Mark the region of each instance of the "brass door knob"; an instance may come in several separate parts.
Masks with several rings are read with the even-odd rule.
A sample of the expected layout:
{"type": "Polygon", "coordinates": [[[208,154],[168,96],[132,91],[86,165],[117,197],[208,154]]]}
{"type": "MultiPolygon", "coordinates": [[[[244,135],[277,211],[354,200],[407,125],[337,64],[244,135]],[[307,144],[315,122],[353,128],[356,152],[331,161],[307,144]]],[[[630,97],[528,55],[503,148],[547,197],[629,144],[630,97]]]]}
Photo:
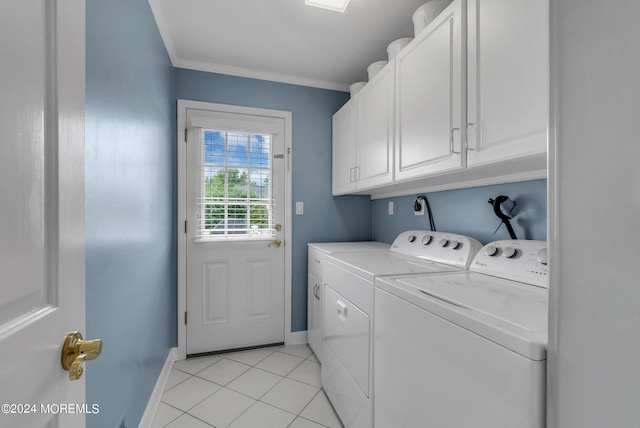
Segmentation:
{"type": "Polygon", "coordinates": [[[82,375],[84,371],[82,365],[85,361],[95,359],[100,355],[102,348],[102,340],[98,339],[89,341],[84,341],[81,333],[77,332],[73,332],[68,334],[63,345],[61,358],[61,362],[63,369],[69,371],[69,379],[73,381],[79,379],[82,375]]]}
{"type": "Polygon", "coordinates": [[[277,239],[268,245],[269,247],[273,246],[277,248],[279,248],[281,246],[282,242],[281,240],[277,239]]]}

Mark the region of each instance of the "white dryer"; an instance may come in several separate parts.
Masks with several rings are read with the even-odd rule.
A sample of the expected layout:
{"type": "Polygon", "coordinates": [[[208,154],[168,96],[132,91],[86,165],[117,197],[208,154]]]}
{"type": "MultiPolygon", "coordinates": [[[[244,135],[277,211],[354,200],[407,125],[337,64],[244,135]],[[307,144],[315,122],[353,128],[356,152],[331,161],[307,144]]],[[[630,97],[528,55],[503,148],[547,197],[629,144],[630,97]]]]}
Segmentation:
{"type": "Polygon", "coordinates": [[[322,310],[324,298],[322,285],[324,276],[324,267],[327,257],[337,253],[388,252],[390,248],[390,244],[374,241],[359,241],[355,242],[334,242],[312,243],[308,243],[308,279],[307,334],[308,343],[320,363],[324,362],[325,348],[322,338],[322,310]]]}
{"type": "Polygon", "coordinates": [[[323,290],[324,302],[322,322],[323,342],[327,351],[321,366],[322,385],[344,426],[348,428],[371,428],[373,424],[373,383],[372,378],[374,295],[374,280],[385,275],[403,275],[458,271],[466,269],[481,245],[478,241],[470,237],[449,233],[411,230],[401,233],[395,240],[389,252],[338,253],[327,258],[323,273],[323,290]]]}
{"type": "Polygon", "coordinates": [[[545,385],[548,305],[547,250],[546,241],[497,241],[486,245],[473,260],[469,270],[464,272],[384,278],[376,279],[375,304],[374,374],[375,382],[375,426],[380,428],[395,427],[418,428],[428,427],[477,428],[541,428],[545,426],[545,385]]]}

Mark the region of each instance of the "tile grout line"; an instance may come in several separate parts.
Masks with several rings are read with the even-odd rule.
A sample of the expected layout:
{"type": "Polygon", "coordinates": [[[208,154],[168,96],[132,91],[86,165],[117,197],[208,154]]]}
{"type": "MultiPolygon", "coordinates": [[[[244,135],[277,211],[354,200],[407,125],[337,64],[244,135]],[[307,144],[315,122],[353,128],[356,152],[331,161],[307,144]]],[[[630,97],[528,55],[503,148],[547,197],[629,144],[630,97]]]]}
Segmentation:
{"type": "MultiPolygon", "coordinates": [[[[185,371],[177,367],[171,367],[189,376],[188,377],[165,391],[163,391],[163,395],[167,392],[190,379],[194,377],[211,383],[221,388],[208,395],[185,411],[175,407],[163,401],[162,402],[166,405],[181,412],[181,415],[171,420],[165,427],[186,414],[210,426],[213,426],[190,413],[191,410],[223,389],[242,395],[254,401],[250,406],[229,423],[228,427],[258,403],[265,405],[284,412],[295,417],[288,426],[294,423],[298,418],[312,422],[324,427],[330,428],[317,421],[301,416],[304,411],[318,395],[319,393],[323,392],[322,388],[323,387],[288,377],[306,361],[318,364],[317,358],[311,349],[305,358],[297,354],[286,352],[283,347],[271,349],[268,354],[253,364],[235,360],[229,357],[242,354],[242,352],[226,354],[220,354],[220,358],[193,374],[185,371]],[[307,386],[318,389],[318,390],[300,411],[296,414],[261,400],[277,386],[285,379],[307,386]],[[241,392],[233,389],[227,386],[246,373],[253,368],[277,376],[280,378],[275,384],[262,394],[257,399],[241,392]],[[221,385],[208,379],[203,378],[198,375],[224,359],[249,367],[241,373],[230,380],[225,385],[221,385]],[[301,359],[302,360],[284,375],[267,370],[257,366],[276,352],[301,359]]],[[[245,351],[248,353],[252,351],[245,351]]]]}

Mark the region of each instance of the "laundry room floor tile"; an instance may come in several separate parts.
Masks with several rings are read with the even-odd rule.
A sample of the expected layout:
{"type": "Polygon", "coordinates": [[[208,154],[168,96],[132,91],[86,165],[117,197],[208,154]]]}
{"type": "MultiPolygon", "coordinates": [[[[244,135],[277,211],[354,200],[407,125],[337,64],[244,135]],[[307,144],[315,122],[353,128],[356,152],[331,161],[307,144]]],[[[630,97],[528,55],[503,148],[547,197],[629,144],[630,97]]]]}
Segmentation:
{"type": "Polygon", "coordinates": [[[171,406],[163,402],[161,402],[158,407],[154,420],[152,424],[152,428],[159,428],[164,427],[182,415],[184,415],[182,411],[171,406]]]}
{"type": "Polygon", "coordinates": [[[297,417],[294,421],[289,427],[290,428],[325,428],[324,426],[317,423],[301,417],[297,417]]]}
{"type": "Polygon", "coordinates": [[[190,409],[201,401],[221,388],[220,385],[195,377],[191,377],[163,394],[162,401],[174,407],[183,411],[186,411],[190,409]]]}
{"type": "Polygon", "coordinates": [[[319,365],[315,356],[307,345],[276,347],[220,355],[212,357],[200,357],[176,362],[168,381],[152,426],[158,428],[343,428],[338,418],[320,386],[319,365]]]}
{"type": "Polygon", "coordinates": [[[333,408],[325,394],[324,391],[320,391],[309,404],[299,415],[305,418],[314,421],[322,425],[332,428],[342,428],[342,425],[333,408]]]}
{"type": "Polygon", "coordinates": [[[282,377],[272,373],[256,368],[252,368],[244,373],[227,385],[228,388],[246,395],[255,399],[259,399],[279,382],[282,380],[282,377]]]}
{"type": "Polygon", "coordinates": [[[277,385],[261,398],[262,401],[290,412],[297,415],[302,411],[318,392],[320,389],[288,378],[285,378],[277,385]]]}
{"type": "Polygon", "coordinates": [[[283,410],[277,408],[261,402],[258,402],[249,409],[234,421],[228,428],[254,428],[258,427],[281,428],[287,428],[296,416],[283,410]]]}
{"type": "Polygon", "coordinates": [[[174,367],[182,371],[193,375],[203,370],[221,359],[221,357],[215,356],[211,356],[209,357],[201,357],[178,361],[174,363],[174,367]]]}
{"type": "Polygon", "coordinates": [[[212,426],[188,414],[183,414],[183,415],[168,425],[165,426],[168,428],[212,428],[212,426]]]}
{"type": "Polygon", "coordinates": [[[267,357],[273,352],[273,350],[261,349],[255,350],[247,351],[226,355],[224,357],[247,365],[254,366],[267,357]]]}
{"type": "Polygon", "coordinates": [[[226,385],[251,368],[250,366],[228,359],[224,358],[217,362],[197,374],[198,377],[214,382],[220,385],[226,385]]]}
{"type": "Polygon", "coordinates": [[[169,377],[165,386],[165,391],[166,391],[174,387],[180,383],[190,378],[192,376],[189,374],[177,369],[173,369],[170,373],[169,377]]]}
{"type": "Polygon", "coordinates": [[[203,401],[188,412],[197,418],[206,422],[216,427],[226,427],[253,405],[256,401],[246,396],[231,390],[227,388],[223,388],[203,401]]]}
{"type": "Polygon", "coordinates": [[[320,388],[321,386],[320,364],[316,362],[308,360],[306,360],[296,367],[293,371],[289,373],[288,377],[295,380],[320,388]]]}
{"type": "Polygon", "coordinates": [[[270,372],[284,376],[288,374],[304,360],[303,358],[280,352],[274,352],[255,366],[257,367],[270,372]]]}
{"type": "Polygon", "coordinates": [[[285,353],[303,358],[309,357],[312,353],[311,348],[306,344],[299,345],[290,345],[282,347],[279,351],[285,353]]]}

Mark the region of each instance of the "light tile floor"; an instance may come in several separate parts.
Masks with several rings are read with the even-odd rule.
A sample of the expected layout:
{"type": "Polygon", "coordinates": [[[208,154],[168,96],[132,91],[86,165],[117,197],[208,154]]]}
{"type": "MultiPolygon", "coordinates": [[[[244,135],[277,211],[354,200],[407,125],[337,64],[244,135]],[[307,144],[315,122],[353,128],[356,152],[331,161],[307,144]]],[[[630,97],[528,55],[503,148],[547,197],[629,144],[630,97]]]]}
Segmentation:
{"type": "Polygon", "coordinates": [[[297,345],[271,348],[183,360],[175,363],[169,378],[153,423],[153,428],[226,428],[341,428],[343,427],[320,385],[320,366],[308,345],[297,345]]]}

